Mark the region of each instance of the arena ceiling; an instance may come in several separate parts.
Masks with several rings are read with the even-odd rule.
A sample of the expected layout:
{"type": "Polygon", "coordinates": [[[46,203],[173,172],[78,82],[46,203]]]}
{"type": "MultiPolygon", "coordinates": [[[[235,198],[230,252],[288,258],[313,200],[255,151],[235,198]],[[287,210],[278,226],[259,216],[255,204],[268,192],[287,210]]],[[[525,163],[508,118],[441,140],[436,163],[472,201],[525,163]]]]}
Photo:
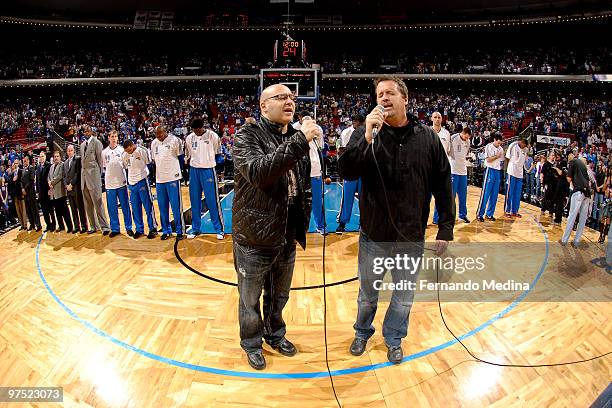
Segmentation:
{"type": "MultiPolygon", "coordinates": [[[[593,0],[568,0],[564,1],[522,0],[438,0],[434,2],[385,0],[309,0],[315,2],[308,4],[296,4],[292,1],[292,12],[298,15],[311,14],[337,14],[357,17],[361,14],[368,13],[364,16],[385,16],[398,15],[413,20],[416,13],[428,13],[422,17],[434,15],[446,15],[458,12],[462,14],[494,13],[505,12],[509,14],[516,12],[543,11],[555,11],[585,7],[591,8],[597,5],[609,7],[611,1],[593,0]]],[[[270,4],[270,0],[211,0],[205,1],[183,0],[108,0],[104,1],[60,0],[22,0],[9,4],[3,4],[4,8],[25,17],[29,13],[39,15],[93,15],[106,16],[116,14],[128,15],[138,10],[176,11],[177,15],[196,12],[201,13],[245,12],[250,16],[271,15],[281,15],[287,12],[286,4],[270,4]]]]}

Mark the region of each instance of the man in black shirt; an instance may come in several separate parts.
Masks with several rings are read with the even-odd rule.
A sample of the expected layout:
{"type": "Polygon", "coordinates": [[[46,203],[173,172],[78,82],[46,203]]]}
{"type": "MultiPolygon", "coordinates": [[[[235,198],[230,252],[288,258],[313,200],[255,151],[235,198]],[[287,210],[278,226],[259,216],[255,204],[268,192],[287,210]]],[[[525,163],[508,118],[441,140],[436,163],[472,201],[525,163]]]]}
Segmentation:
{"type": "Polygon", "coordinates": [[[590,181],[586,165],[581,158],[575,158],[569,164],[567,174],[567,180],[571,185],[572,189],[570,207],[570,211],[568,216],[567,225],[563,236],[560,241],[561,245],[566,245],[568,241],[576,219],[578,215],[580,215],[575,237],[572,242],[572,246],[576,247],[580,242],[588,214],[589,207],[591,203],[590,198],[592,190],[590,181]]]}
{"type": "MultiPolygon", "coordinates": [[[[385,76],[375,80],[377,102],[384,110],[376,108],[366,117],[366,126],[356,129],[353,133],[345,151],[339,158],[340,173],[344,179],[353,180],[362,177],[362,195],[360,199],[361,229],[359,244],[358,272],[360,284],[357,318],[354,327],[356,334],[350,348],[351,355],[360,355],[364,352],[367,341],[374,333],[373,321],[378,303],[377,281],[383,279],[385,271],[377,271],[372,267],[378,259],[395,257],[399,247],[411,258],[422,258],[425,233],[429,212],[430,193],[434,195],[439,217],[436,248],[440,254],[452,239],[455,216],[451,184],[450,165],[439,137],[431,128],[421,125],[416,118],[407,116],[408,91],[403,81],[397,77],[385,76]],[[374,139],[374,129],[380,130],[374,139]]],[[[403,357],[401,341],[407,335],[408,319],[415,291],[395,289],[383,325],[383,335],[388,349],[387,358],[394,363],[400,363],[403,357]]],[[[394,283],[410,281],[416,282],[417,270],[391,268],[394,283]]]]}

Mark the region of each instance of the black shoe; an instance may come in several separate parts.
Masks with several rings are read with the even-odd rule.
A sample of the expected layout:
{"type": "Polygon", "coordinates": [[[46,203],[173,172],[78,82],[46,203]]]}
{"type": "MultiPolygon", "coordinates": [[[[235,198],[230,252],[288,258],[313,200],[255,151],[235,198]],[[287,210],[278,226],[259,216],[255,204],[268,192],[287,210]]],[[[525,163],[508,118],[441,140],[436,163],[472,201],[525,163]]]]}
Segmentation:
{"type": "Polygon", "coordinates": [[[64,228],[59,228],[54,232],[60,232],[64,231],[64,228]]]}
{"type": "Polygon", "coordinates": [[[345,231],[345,224],[340,222],[335,232],[336,234],[340,235],[344,233],[345,231]]]}
{"type": "Polygon", "coordinates": [[[258,370],[262,370],[266,368],[266,362],[262,350],[257,350],[259,351],[251,352],[247,352],[247,359],[249,364],[253,369],[258,370]]]}
{"type": "Polygon", "coordinates": [[[157,231],[153,230],[152,231],[151,230],[147,236],[148,239],[153,239],[158,235],[157,231]]]}
{"type": "Polygon", "coordinates": [[[365,352],[366,348],[367,340],[362,339],[357,337],[356,336],[351,344],[351,345],[349,350],[352,355],[356,356],[360,356],[365,352]]]}
{"type": "Polygon", "coordinates": [[[477,220],[480,222],[484,222],[485,220],[484,218],[479,216],[478,218],[477,216],[477,220]]]}
{"type": "Polygon", "coordinates": [[[178,241],[185,239],[185,235],[183,234],[177,234],[176,239],[178,241]]]}
{"type": "Polygon", "coordinates": [[[559,238],[558,243],[565,247],[567,244],[568,243],[564,243],[561,238],[560,240],[559,238]]]}
{"type": "Polygon", "coordinates": [[[112,231],[114,232],[110,232],[109,237],[112,238],[118,235],[120,235],[120,232],[118,232],[112,231]]]}
{"type": "Polygon", "coordinates": [[[96,230],[90,230],[86,232],[88,233],[86,234],[91,234],[89,235],[96,233],[96,230]]]}
{"type": "Polygon", "coordinates": [[[102,233],[103,236],[106,236],[110,234],[110,231],[108,230],[104,230],[102,233]]]}
{"type": "Polygon", "coordinates": [[[467,224],[468,223],[470,223],[470,220],[466,217],[460,217],[459,219],[463,221],[463,222],[467,224]]]}
{"type": "Polygon", "coordinates": [[[491,221],[496,221],[496,218],[492,216],[491,217],[487,216],[485,216],[485,219],[491,221]]]}
{"type": "Polygon", "coordinates": [[[169,238],[168,234],[163,233],[161,236],[161,240],[167,240],[169,238]]]}
{"type": "Polygon", "coordinates": [[[50,232],[54,230],[56,228],[52,228],[48,226],[47,226],[45,230],[42,232],[50,232]]]}
{"type": "Polygon", "coordinates": [[[395,347],[388,347],[387,357],[389,361],[395,364],[400,364],[403,358],[403,351],[400,345],[395,347]]]}
{"type": "Polygon", "coordinates": [[[134,237],[134,232],[131,230],[127,230],[126,232],[128,236],[132,237],[133,235],[134,237]]]}
{"type": "Polygon", "coordinates": [[[89,232],[85,229],[81,229],[80,232],[82,234],[88,233],[89,232]]]}
{"type": "Polygon", "coordinates": [[[140,232],[136,232],[133,236],[134,239],[137,239],[144,235],[144,234],[140,232]]]}
{"type": "Polygon", "coordinates": [[[298,353],[297,352],[297,348],[288,340],[284,338],[281,342],[276,345],[271,345],[271,347],[275,350],[279,351],[282,355],[289,357],[293,356],[298,353]]]}
{"type": "Polygon", "coordinates": [[[42,229],[41,225],[40,227],[39,225],[36,229],[37,232],[40,232],[42,229]]]}
{"type": "Polygon", "coordinates": [[[74,234],[76,234],[80,231],[78,229],[74,229],[72,232],[74,234]]]}

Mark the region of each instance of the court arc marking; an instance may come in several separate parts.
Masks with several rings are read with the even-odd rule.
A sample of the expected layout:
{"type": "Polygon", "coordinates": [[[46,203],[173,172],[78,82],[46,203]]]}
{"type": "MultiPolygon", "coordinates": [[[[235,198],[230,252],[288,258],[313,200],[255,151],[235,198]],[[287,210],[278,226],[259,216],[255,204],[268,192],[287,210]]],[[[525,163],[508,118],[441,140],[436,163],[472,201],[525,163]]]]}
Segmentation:
{"type": "MultiPolygon", "coordinates": [[[[328,371],[293,373],[269,373],[252,371],[248,372],[221,369],[205,366],[192,364],[176,360],[151,353],[129,344],[108,334],[80,317],[61,301],[49,285],[42,272],[39,257],[40,247],[45,233],[39,238],[36,250],[36,263],[39,276],[45,287],[54,300],[73,318],[95,333],[119,346],[148,358],[171,365],[196,371],[233,377],[271,379],[302,379],[328,377],[328,371]]],[[[477,327],[458,337],[461,340],[471,337],[491,325],[514,309],[533,289],[541,277],[547,265],[549,256],[549,243],[547,233],[534,216],[534,220],[540,229],[545,239],[545,256],[541,268],[530,285],[529,289],[523,292],[520,296],[504,309],[477,327]]],[[[332,376],[348,375],[370,371],[394,365],[391,361],[363,366],[331,371],[332,376]]],[[[456,339],[452,340],[430,348],[404,357],[402,363],[417,359],[437,352],[458,343],[456,339]]]]}

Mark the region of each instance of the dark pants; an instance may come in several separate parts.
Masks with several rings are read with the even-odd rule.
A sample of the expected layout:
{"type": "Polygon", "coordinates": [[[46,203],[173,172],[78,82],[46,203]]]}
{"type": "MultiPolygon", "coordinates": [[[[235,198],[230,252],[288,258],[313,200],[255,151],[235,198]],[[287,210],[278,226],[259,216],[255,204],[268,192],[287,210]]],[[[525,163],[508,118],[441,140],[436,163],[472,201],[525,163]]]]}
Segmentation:
{"type": "Polygon", "coordinates": [[[547,184],[545,187],[545,191],[542,203],[541,211],[548,211],[553,214],[555,206],[554,201],[556,193],[556,185],[552,184],[547,184]]]}
{"type": "Polygon", "coordinates": [[[40,204],[43,215],[46,225],[46,229],[55,230],[56,226],[56,220],[51,200],[47,197],[46,199],[40,200],[40,204]]]}
{"type": "Polygon", "coordinates": [[[563,215],[564,210],[566,205],[566,197],[563,193],[558,193],[554,198],[553,202],[554,222],[559,223],[561,223],[563,215]]]}
{"type": "Polygon", "coordinates": [[[81,231],[84,231],[88,229],[87,217],[86,215],[82,193],[79,189],[75,191],[68,194],[68,195],[74,228],[79,230],[79,224],[81,231]]]}
{"type": "Polygon", "coordinates": [[[239,301],[239,318],[241,346],[246,352],[261,350],[263,344],[262,337],[269,344],[274,346],[282,341],[286,333],[286,325],[282,317],[282,312],[288,300],[295,262],[296,250],[295,240],[279,249],[264,250],[252,248],[235,243],[233,245],[234,262],[238,279],[239,301]],[[263,289],[263,320],[260,311],[260,298],[263,289]]]}
{"type": "Polygon", "coordinates": [[[66,198],[65,196],[60,198],[52,200],[53,205],[55,212],[57,221],[60,229],[64,229],[66,224],[67,231],[73,231],[73,224],[70,218],[66,198]]]}
{"type": "Polygon", "coordinates": [[[31,228],[41,228],[40,216],[37,202],[35,196],[29,196],[25,198],[26,211],[31,228]]]}

